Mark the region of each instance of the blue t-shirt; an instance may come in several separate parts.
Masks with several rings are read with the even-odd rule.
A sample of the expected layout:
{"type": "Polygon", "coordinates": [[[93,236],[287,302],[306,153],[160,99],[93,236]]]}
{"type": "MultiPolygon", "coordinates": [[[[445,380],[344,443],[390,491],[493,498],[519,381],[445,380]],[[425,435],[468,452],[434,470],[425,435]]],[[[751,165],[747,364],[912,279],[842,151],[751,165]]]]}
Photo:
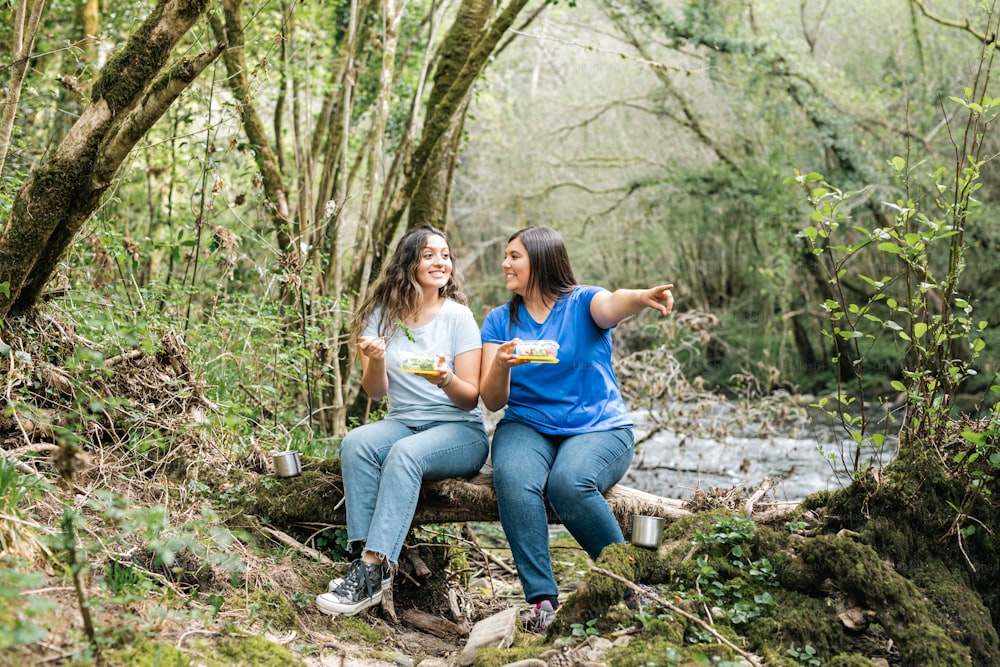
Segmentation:
{"type": "Polygon", "coordinates": [[[509,398],[503,420],[524,423],[543,433],[557,435],[572,435],[632,426],[611,361],[611,330],[598,327],[590,314],[590,303],[602,287],[578,286],[569,294],[559,299],[543,323],[534,321],[522,302],[519,313],[520,324],[512,329],[507,303],[487,313],[482,329],[482,342],[500,344],[516,338],[523,340],[553,340],[559,344],[558,363],[527,363],[511,368],[509,398]]]}
{"type": "MultiPolygon", "coordinates": [[[[386,347],[385,362],[388,379],[388,417],[413,427],[436,421],[468,421],[482,423],[483,417],[478,406],[469,412],[454,405],[443,390],[434,386],[418,375],[400,371],[403,359],[413,353],[445,354],[447,366],[454,372],[455,356],[468,351],[481,349],[479,329],[469,308],[447,298],[431,322],[421,327],[408,329],[415,340],[409,340],[404,331],[397,331],[386,347]]],[[[365,329],[363,336],[378,337],[377,327],[380,309],[376,308],[365,329]]]]}

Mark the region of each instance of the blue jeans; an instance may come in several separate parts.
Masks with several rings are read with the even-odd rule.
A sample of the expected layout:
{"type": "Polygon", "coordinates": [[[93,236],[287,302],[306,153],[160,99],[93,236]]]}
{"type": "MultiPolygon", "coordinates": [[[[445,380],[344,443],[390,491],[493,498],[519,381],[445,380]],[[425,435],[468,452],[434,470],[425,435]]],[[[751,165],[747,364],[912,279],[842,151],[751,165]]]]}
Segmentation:
{"type": "Polygon", "coordinates": [[[435,422],[419,427],[411,427],[393,419],[385,419],[352,429],[341,442],[340,454],[346,505],[348,540],[365,542],[365,550],[384,555],[396,564],[415,512],[422,481],[471,476],[480,470],[489,454],[489,441],[482,424],[473,422],[435,422]]]}
{"type": "Polygon", "coordinates": [[[522,423],[506,422],[498,425],[493,435],[492,456],[494,483],[502,526],[510,545],[526,599],[533,604],[545,598],[557,599],[558,591],[552,569],[549,547],[546,499],[569,532],[594,560],[608,544],[624,542],[621,529],[603,494],[621,479],[629,469],[634,451],[634,437],[631,427],[571,436],[554,436],[541,433],[522,423]]]}

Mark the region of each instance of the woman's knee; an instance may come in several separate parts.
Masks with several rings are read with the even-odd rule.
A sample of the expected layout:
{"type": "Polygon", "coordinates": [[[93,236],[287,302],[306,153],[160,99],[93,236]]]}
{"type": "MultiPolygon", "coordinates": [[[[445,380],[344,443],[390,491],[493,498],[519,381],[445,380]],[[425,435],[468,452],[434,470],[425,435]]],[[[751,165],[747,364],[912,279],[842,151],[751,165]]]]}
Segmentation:
{"type": "Polygon", "coordinates": [[[341,442],[339,450],[339,456],[343,465],[351,461],[357,460],[362,457],[362,453],[363,443],[361,442],[362,438],[356,437],[352,438],[350,432],[341,442]]]}
{"type": "Polygon", "coordinates": [[[579,469],[575,468],[571,470],[555,467],[550,474],[547,487],[547,494],[554,505],[570,506],[589,493],[598,492],[597,486],[592,476],[583,474],[579,469]]]}
{"type": "Polygon", "coordinates": [[[378,452],[379,448],[383,446],[381,438],[371,437],[363,425],[351,431],[341,441],[339,453],[342,468],[354,465],[362,465],[369,463],[376,462],[379,457],[378,452]]]}

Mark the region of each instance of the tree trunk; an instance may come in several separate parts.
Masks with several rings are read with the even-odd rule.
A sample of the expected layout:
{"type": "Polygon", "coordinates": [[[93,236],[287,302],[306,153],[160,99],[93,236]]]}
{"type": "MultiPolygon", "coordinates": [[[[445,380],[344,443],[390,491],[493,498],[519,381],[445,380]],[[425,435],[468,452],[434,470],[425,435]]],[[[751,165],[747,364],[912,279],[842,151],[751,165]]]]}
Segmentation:
{"type": "MultiPolygon", "coordinates": [[[[346,519],[339,459],[304,459],[302,475],[292,478],[260,478],[250,493],[252,501],[246,512],[267,517],[271,524],[279,528],[290,528],[298,524],[324,524],[345,525],[346,519]]],[[[496,522],[500,520],[492,480],[492,471],[487,468],[469,480],[451,479],[424,483],[412,525],[466,522],[496,522]]],[[[619,485],[609,490],[605,495],[625,535],[629,536],[632,514],[663,517],[671,522],[693,514],[686,501],[665,498],[619,485]]],[[[758,502],[770,487],[765,483],[741,509],[765,523],[772,524],[786,520],[798,503],[758,502]]],[[[549,523],[560,523],[558,516],[550,510],[548,517],[549,523]]]]}
{"type": "Polygon", "coordinates": [[[26,0],[19,0],[15,9],[12,42],[13,61],[10,67],[11,73],[2,115],[0,115],[0,175],[2,173],[8,151],[22,86],[34,44],[34,40],[45,2],[38,0],[32,4],[30,18],[26,16],[28,9],[26,0]]]}
{"type": "MultiPolygon", "coordinates": [[[[430,163],[411,200],[408,227],[412,228],[424,224],[431,224],[446,230],[454,170],[457,160],[469,98],[469,91],[430,156],[430,163]]],[[[448,89],[472,56],[477,37],[486,31],[493,12],[493,3],[489,0],[463,0],[456,16],[456,20],[439,52],[433,86],[428,103],[428,118],[435,117],[448,89]]]]}
{"type": "Polygon", "coordinates": [[[0,289],[0,318],[29,309],[39,300],[43,287],[86,219],[93,213],[129,151],[180,94],[226,47],[220,44],[213,51],[183,60],[160,76],[177,43],[185,35],[206,9],[209,0],[162,0],[103,69],[93,91],[93,99],[56,150],[53,156],[36,170],[15,197],[8,226],[0,240],[0,289]]]}
{"type": "MultiPolygon", "coordinates": [[[[229,43],[230,47],[223,56],[223,61],[226,66],[228,87],[237,101],[243,128],[253,148],[253,154],[261,174],[264,191],[271,206],[266,208],[270,215],[272,225],[275,231],[278,248],[283,252],[297,252],[291,241],[291,216],[287,193],[278,157],[271,143],[250,91],[245,45],[244,22],[240,9],[240,3],[234,0],[223,0],[224,23],[215,13],[211,17],[211,25],[217,41],[229,43]]],[[[290,258],[292,265],[298,266],[297,260],[290,258]]]]}
{"type": "MultiPolygon", "coordinates": [[[[468,56],[462,65],[448,78],[439,77],[435,82],[434,96],[438,101],[425,123],[423,134],[405,170],[406,178],[403,186],[374,231],[372,247],[374,258],[372,273],[376,272],[415,193],[419,191],[422,180],[434,171],[432,158],[439,150],[441,144],[460,118],[470,90],[486,66],[496,47],[528,0],[512,0],[486,29],[473,37],[475,41],[468,50],[468,56]],[[439,86],[444,90],[437,92],[439,86]]],[[[465,33],[463,38],[470,39],[474,36],[465,33]]],[[[463,24],[456,20],[456,29],[463,24]]]]}

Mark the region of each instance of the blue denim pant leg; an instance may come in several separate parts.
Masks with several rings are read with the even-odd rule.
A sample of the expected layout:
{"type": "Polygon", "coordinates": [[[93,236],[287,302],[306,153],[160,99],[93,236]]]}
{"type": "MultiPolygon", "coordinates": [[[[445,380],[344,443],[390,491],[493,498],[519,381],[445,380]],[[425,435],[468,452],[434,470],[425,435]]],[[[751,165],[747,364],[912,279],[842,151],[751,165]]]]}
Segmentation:
{"type": "Polygon", "coordinates": [[[526,599],[530,602],[557,597],[558,591],[552,569],[549,547],[545,497],[571,534],[592,557],[596,558],[607,544],[624,542],[620,527],[602,494],[624,477],[632,460],[634,444],[631,428],[561,438],[542,434],[523,424],[503,423],[496,428],[493,439],[494,482],[502,524],[513,554],[526,599]]]}
{"type": "Polygon", "coordinates": [[[395,442],[412,434],[412,429],[397,421],[386,419],[356,427],[347,433],[340,445],[340,455],[346,507],[348,538],[351,542],[359,542],[367,539],[377,498],[381,476],[382,464],[395,442]]]}
{"type": "Polygon", "coordinates": [[[482,467],[489,453],[488,438],[481,424],[469,422],[439,422],[416,428],[388,419],[352,430],[342,443],[341,454],[348,522],[348,538],[352,541],[365,540],[365,550],[386,555],[391,562],[397,562],[415,511],[422,481],[471,476],[482,467]],[[363,429],[369,431],[349,440],[351,434],[363,429]]]}
{"type": "Polygon", "coordinates": [[[548,478],[547,495],[550,504],[566,528],[592,559],[596,560],[606,545],[625,542],[620,527],[603,494],[622,479],[629,469],[634,453],[634,436],[631,428],[621,428],[608,431],[571,436],[562,441],[548,478]]]}
{"type": "Polygon", "coordinates": [[[548,525],[545,492],[549,472],[555,460],[558,448],[554,441],[530,427],[519,423],[508,422],[497,425],[493,436],[492,457],[494,485],[502,527],[511,548],[526,600],[535,602],[543,598],[557,599],[558,591],[553,573],[549,548],[548,525]]]}

